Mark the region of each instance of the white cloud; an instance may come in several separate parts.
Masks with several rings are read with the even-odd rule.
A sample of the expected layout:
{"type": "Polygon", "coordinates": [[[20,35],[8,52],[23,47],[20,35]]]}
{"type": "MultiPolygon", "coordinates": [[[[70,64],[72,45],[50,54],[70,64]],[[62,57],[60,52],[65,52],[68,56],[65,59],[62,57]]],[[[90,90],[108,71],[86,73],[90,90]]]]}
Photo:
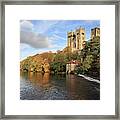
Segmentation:
{"type": "Polygon", "coordinates": [[[50,44],[50,42],[48,38],[48,37],[41,35],[43,34],[38,34],[33,31],[34,29],[34,25],[29,21],[22,21],[20,24],[21,31],[20,32],[20,42],[23,43],[27,44],[35,48],[49,48],[50,44]]]}
{"type": "Polygon", "coordinates": [[[21,31],[20,33],[20,37],[21,43],[25,43],[35,48],[48,48],[50,44],[47,37],[44,36],[40,34],[37,34],[33,32],[21,31]]]}
{"type": "Polygon", "coordinates": [[[21,22],[20,25],[20,29],[24,31],[32,31],[34,26],[30,21],[27,21],[25,20],[21,22]]]}

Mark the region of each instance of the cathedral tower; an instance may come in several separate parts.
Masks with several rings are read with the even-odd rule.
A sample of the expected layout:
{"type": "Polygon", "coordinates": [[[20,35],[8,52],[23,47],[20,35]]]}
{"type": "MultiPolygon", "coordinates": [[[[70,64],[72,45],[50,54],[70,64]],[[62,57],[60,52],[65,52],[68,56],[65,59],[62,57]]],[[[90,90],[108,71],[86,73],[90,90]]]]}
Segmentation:
{"type": "Polygon", "coordinates": [[[85,29],[80,27],[80,28],[76,30],[76,49],[78,50],[82,50],[83,48],[83,42],[84,44],[86,34],[85,33],[85,29]]]}
{"type": "Polygon", "coordinates": [[[71,50],[71,52],[73,52],[77,50],[82,50],[83,48],[83,42],[84,44],[86,34],[85,33],[85,29],[80,27],[80,28],[75,30],[75,32],[68,32],[67,35],[68,42],[68,46],[71,50]]]}
{"type": "Polygon", "coordinates": [[[91,39],[92,39],[97,36],[101,37],[100,36],[100,28],[96,27],[92,29],[91,30],[91,39]]]}

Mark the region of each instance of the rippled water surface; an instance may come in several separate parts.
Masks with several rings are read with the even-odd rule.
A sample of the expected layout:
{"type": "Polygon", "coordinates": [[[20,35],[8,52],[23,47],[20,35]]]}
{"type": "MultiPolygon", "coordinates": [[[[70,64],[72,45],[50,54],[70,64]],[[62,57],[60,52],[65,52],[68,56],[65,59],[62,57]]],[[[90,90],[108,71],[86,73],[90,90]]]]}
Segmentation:
{"type": "Polygon", "coordinates": [[[51,75],[48,73],[43,74],[41,73],[37,73],[29,72],[31,73],[23,72],[25,73],[21,73],[20,86],[20,99],[23,100],[99,100],[100,98],[100,86],[98,83],[92,82],[89,81],[81,77],[77,77],[76,75],[51,75]]]}

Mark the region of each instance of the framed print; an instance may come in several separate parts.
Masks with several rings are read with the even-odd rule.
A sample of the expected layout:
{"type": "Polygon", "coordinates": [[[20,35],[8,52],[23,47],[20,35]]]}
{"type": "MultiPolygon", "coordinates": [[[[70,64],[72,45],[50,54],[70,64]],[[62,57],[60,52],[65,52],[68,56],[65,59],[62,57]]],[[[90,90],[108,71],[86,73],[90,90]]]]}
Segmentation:
{"type": "Polygon", "coordinates": [[[6,119],[58,119],[89,119],[107,119],[111,118],[119,119],[119,99],[118,95],[119,83],[118,62],[119,38],[119,1],[113,1],[74,1],[70,0],[68,1],[21,1],[11,2],[5,1],[1,3],[2,7],[1,18],[2,22],[1,26],[1,51],[2,49],[1,60],[1,118],[6,119]]]}

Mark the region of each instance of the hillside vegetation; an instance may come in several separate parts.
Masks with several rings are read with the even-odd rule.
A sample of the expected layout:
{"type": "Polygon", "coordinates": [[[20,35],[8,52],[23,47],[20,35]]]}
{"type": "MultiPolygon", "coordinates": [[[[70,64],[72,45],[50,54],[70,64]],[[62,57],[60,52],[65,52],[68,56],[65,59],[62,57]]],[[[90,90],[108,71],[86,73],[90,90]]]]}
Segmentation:
{"type": "Polygon", "coordinates": [[[74,72],[78,74],[85,74],[89,76],[98,77],[99,79],[100,71],[100,37],[95,37],[95,38],[88,41],[87,40],[85,46],[81,51],[77,51],[72,53],[69,51],[71,51],[69,47],[64,48],[61,52],[59,49],[56,53],[49,52],[45,52],[40,54],[35,54],[37,55],[27,57],[27,58],[20,62],[20,70],[23,71],[41,72],[46,72],[57,73],[57,74],[61,73],[65,73],[66,71],[66,65],[69,61],[74,60],[76,60],[80,63],[76,68],[74,72]]]}

